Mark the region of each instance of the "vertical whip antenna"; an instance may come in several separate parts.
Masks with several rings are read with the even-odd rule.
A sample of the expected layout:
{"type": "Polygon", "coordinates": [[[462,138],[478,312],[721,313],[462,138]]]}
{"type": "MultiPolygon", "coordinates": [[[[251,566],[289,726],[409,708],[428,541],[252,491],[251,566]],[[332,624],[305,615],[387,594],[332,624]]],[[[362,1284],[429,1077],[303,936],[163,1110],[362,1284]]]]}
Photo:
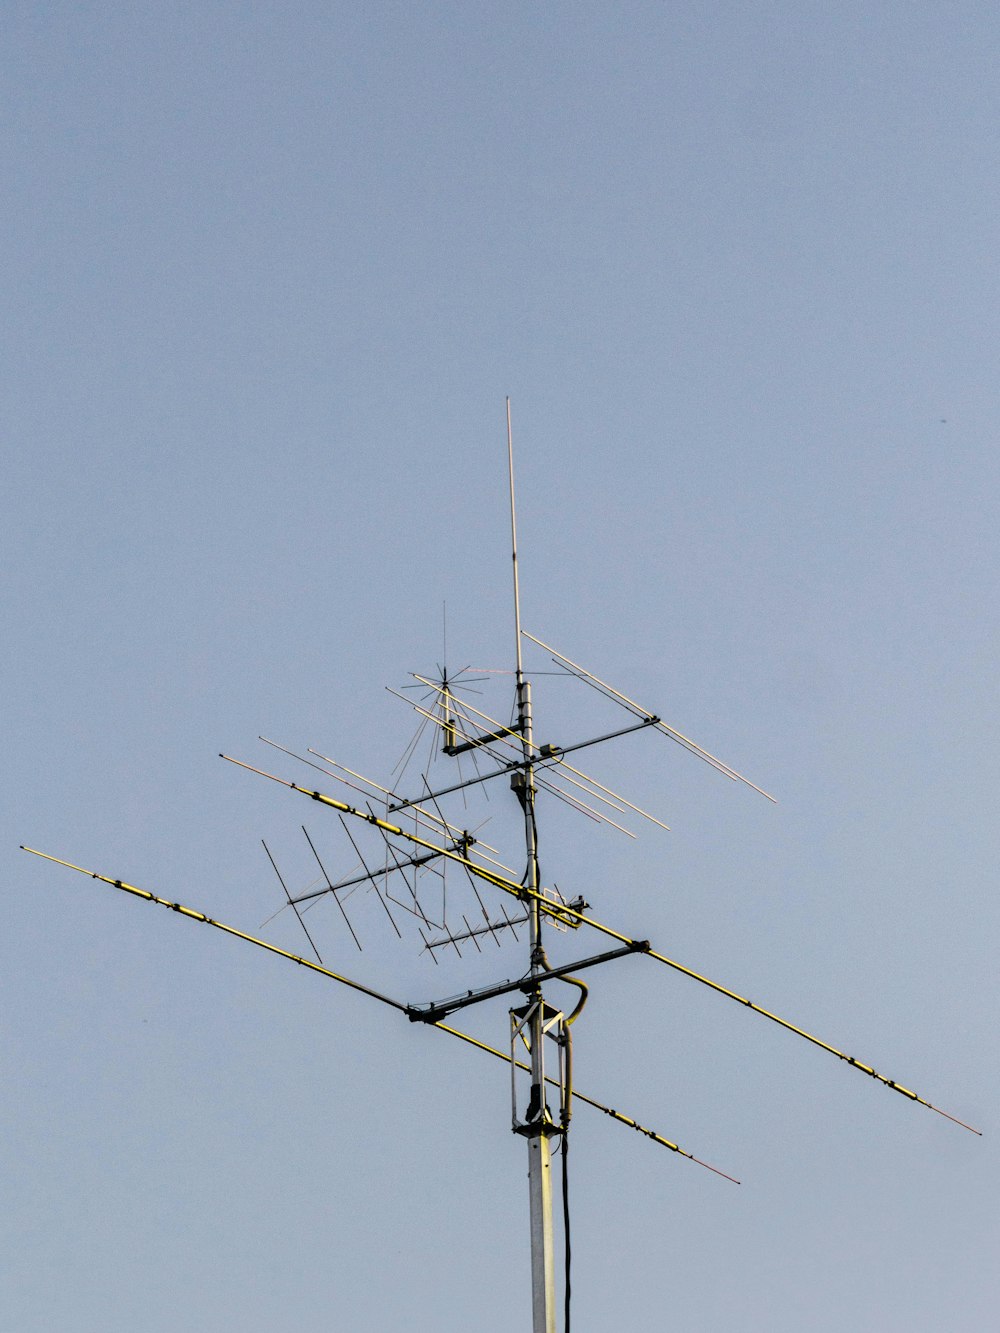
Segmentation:
{"type": "Polygon", "coordinates": [[[516,639],[516,678],[519,691],[523,680],[523,672],[521,638],[521,626],[519,592],[519,579],[517,557],[517,543],[514,476],[510,397],[506,397],[506,413],[511,529],[514,607],[516,639]]]}
{"type": "Polygon", "coordinates": [[[543,1044],[553,1020],[549,1020],[539,977],[547,966],[542,941],[542,916],[538,900],[540,884],[535,813],[534,747],[530,684],[523,673],[514,478],[510,399],[507,395],[506,406],[516,653],[517,728],[521,738],[523,762],[512,778],[512,785],[521,805],[524,816],[527,863],[523,883],[528,895],[529,971],[528,1004],[516,1028],[529,1046],[531,1097],[523,1125],[517,1126],[528,1142],[533,1324],[533,1333],[555,1333],[554,1255],[553,1244],[550,1134],[553,1126],[546,1103],[543,1044]]]}

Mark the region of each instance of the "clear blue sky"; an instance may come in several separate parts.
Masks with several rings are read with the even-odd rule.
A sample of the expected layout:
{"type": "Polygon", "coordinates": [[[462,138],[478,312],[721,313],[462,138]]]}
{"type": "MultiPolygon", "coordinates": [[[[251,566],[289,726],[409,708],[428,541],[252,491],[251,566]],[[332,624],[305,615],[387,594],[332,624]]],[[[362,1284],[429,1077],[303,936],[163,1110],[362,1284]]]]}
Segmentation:
{"type": "MultiPolygon", "coordinates": [[[[302,820],[340,874],[355,864],[336,819],[217,760],[220,749],[307,783],[310,771],[257,743],[259,732],[387,780],[415,721],[383,688],[440,663],[446,601],[449,666],[512,666],[503,401],[513,397],[525,626],[648,705],[779,797],[774,807],[649,734],[595,752],[583,766],[671,824],[629,841],[551,802],[540,809],[542,873],[611,922],[806,1027],[987,1131],[979,1140],[732,1004],[640,959],[603,968],[576,1031],[577,1084],[743,1179],[739,1190],[581,1107],[573,1121],[574,1333],[984,1330],[996,1321],[997,1185],[997,443],[997,15],[993,4],[871,4],[29,4],[12,2],[3,17],[4,812],[4,1325],[22,1333],[351,1329],[503,1332],[529,1324],[526,1167],[503,1067],[278,960],[17,851],[22,841],[255,931],[282,901],[261,837],[296,888],[312,879],[302,820]]],[[[520,949],[432,968],[412,936],[399,943],[367,902],[360,956],[327,904],[310,916],[324,959],[409,1001],[518,974],[520,949]]],[[[584,688],[538,677],[539,738],[565,743],[619,721],[584,688]]],[[[517,821],[501,788],[465,813],[517,864],[517,821]]],[[[507,1010],[502,1000],[469,1015],[468,1030],[503,1045],[507,1010]]],[[[604,947],[583,934],[552,944],[562,960],[604,947]]],[[[283,948],[306,943],[282,916],[263,931],[283,948]]],[[[505,677],[495,678],[485,708],[506,713],[505,677]]]]}

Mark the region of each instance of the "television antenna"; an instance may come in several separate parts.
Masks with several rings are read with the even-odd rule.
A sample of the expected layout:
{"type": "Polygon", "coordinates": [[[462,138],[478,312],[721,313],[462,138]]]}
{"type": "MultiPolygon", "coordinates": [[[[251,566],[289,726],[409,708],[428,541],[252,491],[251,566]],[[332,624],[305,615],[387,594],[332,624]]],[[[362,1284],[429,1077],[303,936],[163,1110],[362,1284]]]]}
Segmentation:
{"type": "MultiPolygon", "coordinates": [[[[421,717],[420,730],[403,755],[394,787],[383,785],[315,750],[302,755],[262,736],[261,741],[331,777],[354,793],[354,804],[227,755],[219,756],[245,770],[274,781],[337,814],[359,865],[334,883],[307,827],[301,829],[320,876],[309,888],[293,893],[266,843],[264,849],[285,897],[307,939],[314,961],[137,886],[27,846],[26,851],[275,954],[502,1061],[511,1068],[512,1130],[525,1139],[528,1151],[533,1333],[556,1333],[552,1166],[553,1144],[561,1151],[565,1200],[568,1134],[574,1101],[582,1103],[737,1185],[740,1181],[629,1116],[576,1089],[573,1076],[571,1028],[586,1004],[588,989],[578,973],[636,954],[680,973],[778,1025],[903,1096],[978,1135],[980,1131],[834,1045],[591,915],[588,903],[543,883],[538,860],[536,804],[539,791],[552,795],[586,817],[634,838],[622,820],[637,816],[667,829],[663,821],[569,762],[567,756],[634,732],[654,729],[726,777],[773,801],[772,795],[642,705],[522,627],[521,616],[510,399],[506,411],[514,625],[514,705],[507,724],[471,703],[465,693],[485,674],[468,668],[450,676],[443,662],[436,678],[414,673],[414,688],[422,690],[421,703],[392,690],[421,717]],[[415,931],[428,958],[436,964],[440,953],[514,942],[527,944],[527,965],[521,975],[424,1004],[405,1003],[325,965],[304,916],[318,902],[332,898],[357,952],[364,947],[346,904],[360,888],[374,895],[398,939],[403,937],[400,920],[415,931]],[[522,661],[525,640],[547,653],[556,674],[580,681],[631,716],[631,722],[599,735],[561,745],[536,743],[530,674],[522,661]],[[525,867],[521,874],[498,859],[500,851],[445,816],[440,801],[507,778],[523,820],[525,867]],[[510,1010],[509,1047],[503,1051],[446,1022],[459,1010],[502,996],[520,997],[510,1010]],[[427,724],[440,740],[440,750],[458,764],[458,779],[432,789],[425,770],[420,792],[405,794],[399,788],[427,724]],[[615,947],[553,967],[543,944],[546,930],[579,931],[583,926],[614,942],[615,947]],[[448,917],[447,868],[460,868],[475,905],[448,917]],[[548,1002],[544,987],[557,980],[572,986],[578,998],[568,1013],[548,1002]],[[363,825],[379,834],[383,865],[376,866],[353,833],[363,825]],[[431,901],[420,880],[436,874],[441,898],[431,901]],[[461,770],[463,755],[474,765],[472,777],[461,770]],[[491,890],[502,897],[487,903],[491,890]]],[[[564,1328],[569,1331],[568,1209],[564,1328]]]]}

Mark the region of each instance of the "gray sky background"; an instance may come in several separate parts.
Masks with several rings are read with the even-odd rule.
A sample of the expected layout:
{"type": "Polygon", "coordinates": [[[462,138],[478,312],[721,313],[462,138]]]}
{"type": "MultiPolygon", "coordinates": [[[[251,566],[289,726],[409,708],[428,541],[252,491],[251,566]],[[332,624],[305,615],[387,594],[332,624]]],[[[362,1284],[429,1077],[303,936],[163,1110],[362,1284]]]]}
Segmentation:
{"type": "MultiPolygon", "coordinates": [[[[605,920],[791,1019],[986,1131],[980,1140],[696,984],[637,958],[601,969],[576,1032],[577,1085],[742,1179],[739,1189],[579,1106],[571,1135],[575,1333],[986,1329],[997,1311],[997,503],[997,16],[993,4],[951,4],[21,4],[4,16],[4,608],[4,1325],[21,1330],[508,1330],[529,1324],[525,1149],[509,1132],[509,1082],[502,1066],[293,966],[17,851],[22,841],[255,932],[282,900],[261,837],[297,889],[313,880],[303,822],[338,875],[356,861],[334,816],[218,760],[221,749],[307,785],[333,783],[257,742],[260,733],[388,780],[417,720],[382,689],[440,665],[445,601],[448,667],[513,665],[503,399],[513,397],[525,627],[652,708],[779,797],[774,807],[650,733],[591,752],[580,765],[667,821],[632,842],[544,798],[539,814],[542,873],[605,920]]],[[[412,933],[398,943],[372,897],[355,900],[362,955],[327,901],[308,917],[327,963],[410,1001],[518,975],[523,948],[430,965],[412,933]]],[[[628,721],[580,685],[537,677],[538,738],[566,743],[628,721]]],[[[499,786],[452,812],[521,864],[512,796],[499,786]]],[[[467,1029],[503,1046],[507,1008],[501,1000],[468,1014],[467,1029]]],[[[582,932],[552,941],[554,961],[604,948],[582,932]]],[[[262,931],[282,948],[307,947],[286,912],[262,931]]],[[[479,706],[507,716],[509,677],[495,676],[479,706]]]]}

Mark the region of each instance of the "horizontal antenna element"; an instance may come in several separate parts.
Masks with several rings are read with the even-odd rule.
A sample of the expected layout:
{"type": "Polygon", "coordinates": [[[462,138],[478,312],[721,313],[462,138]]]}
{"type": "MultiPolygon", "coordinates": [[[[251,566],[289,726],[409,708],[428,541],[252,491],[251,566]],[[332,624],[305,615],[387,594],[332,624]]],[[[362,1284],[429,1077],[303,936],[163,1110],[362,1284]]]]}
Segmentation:
{"type": "Polygon", "coordinates": [[[727,776],[746,785],[776,804],[776,798],[727,765],[678,731],[668,725],[637,703],[536,637],[523,630],[522,634],[549,653],[568,669],[568,673],[584,680],[606,696],[615,700],[635,715],[649,719],[657,728],[676,742],[727,776]]]}
{"type": "MultiPolygon", "coordinates": [[[[649,950],[647,956],[676,971],[739,1003],[816,1046],[825,1050],[884,1085],[978,1135],[980,1131],[921,1097],[914,1092],[826,1042],[722,985],[653,950],[649,950]]],[[[559,916],[566,920],[589,926],[624,944],[635,943],[629,937],[568,906],[555,907],[542,895],[510,882],[451,852],[450,856],[493,885],[523,900],[527,898],[537,901],[540,912],[549,917],[559,916]]],[[[311,797],[343,809],[345,813],[359,813],[317,793],[303,792],[311,797]]],[[[398,833],[415,841],[421,841],[399,828],[398,833]]],[[[291,783],[282,783],[292,789],[305,791],[291,783]]],[[[280,783],[284,780],[265,774],[280,783]]]]}
{"type": "MultiPolygon", "coordinates": [[[[84,868],[55,856],[21,845],[21,850],[78,872],[145,901],[165,907],[191,920],[209,925],[225,933],[276,955],[376,1000],[408,1016],[411,1007],[382,994],[354,980],[214,919],[199,911],[160,897],[147,890],[84,868]]],[[[638,1131],[654,1142],[736,1184],[741,1182],[705,1162],[656,1133],[641,1126],[630,1118],[575,1090],[574,1097],[585,1104],[638,1131]]],[[[509,1064],[511,1059],[504,1052],[441,1022],[427,1024],[509,1064]]],[[[515,1061],[522,1070],[530,1067],[515,1061]]]]}

